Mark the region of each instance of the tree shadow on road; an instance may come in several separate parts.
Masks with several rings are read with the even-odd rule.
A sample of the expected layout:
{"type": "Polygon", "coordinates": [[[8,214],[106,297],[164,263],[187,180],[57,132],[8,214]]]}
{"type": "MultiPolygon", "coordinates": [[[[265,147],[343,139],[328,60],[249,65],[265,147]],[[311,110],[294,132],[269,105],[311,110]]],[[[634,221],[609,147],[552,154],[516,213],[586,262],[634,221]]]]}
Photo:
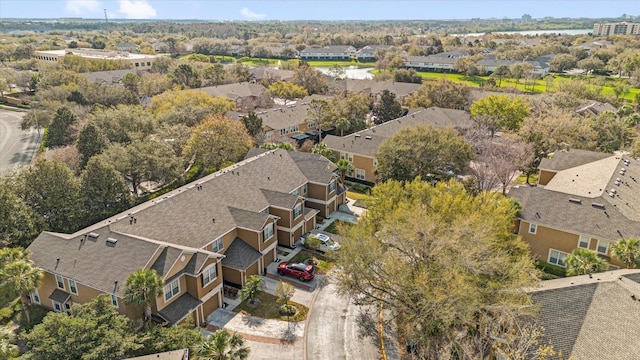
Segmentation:
{"type": "Polygon", "coordinates": [[[297,323],[289,322],[287,327],[283,332],[280,338],[280,340],[281,344],[286,345],[292,345],[297,340],[296,329],[297,329],[299,325],[297,323]]]}
{"type": "Polygon", "coordinates": [[[244,324],[250,327],[257,327],[263,324],[264,323],[264,319],[257,317],[255,317],[245,314],[242,316],[242,320],[244,324]]]}
{"type": "MultiPolygon", "coordinates": [[[[358,313],[356,316],[356,323],[358,327],[358,337],[361,339],[367,339],[375,346],[379,349],[379,339],[377,315],[377,311],[365,308],[360,308],[358,313]]],[[[389,321],[383,321],[383,340],[386,354],[389,359],[397,359],[399,355],[396,337],[395,329],[389,321]]]]}

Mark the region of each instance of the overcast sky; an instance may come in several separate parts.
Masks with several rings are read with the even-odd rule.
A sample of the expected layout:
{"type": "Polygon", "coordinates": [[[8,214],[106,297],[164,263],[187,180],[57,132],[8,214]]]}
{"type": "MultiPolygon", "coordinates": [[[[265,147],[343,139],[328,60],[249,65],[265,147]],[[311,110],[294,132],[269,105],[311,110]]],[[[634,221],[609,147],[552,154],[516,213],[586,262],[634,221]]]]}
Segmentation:
{"type": "Polygon", "coordinates": [[[110,18],[157,19],[247,20],[385,20],[408,19],[459,19],[482,18],[518,18],[526,13],[535,18],[550,17],[587,17],[591,18],[608,17],[617,17],[623,14],[640,15],[640,0],[520,0],[496,0],[492,1],[472,0],[399,0],[395,1],[381,0],[356,1],[342,0],[298,0],[280,1],[258,0],[248,1],[234,0],[57,0],[0,0],[0,18],[51,18],[68,17],[103,18],[105,8],[110,18]]]}

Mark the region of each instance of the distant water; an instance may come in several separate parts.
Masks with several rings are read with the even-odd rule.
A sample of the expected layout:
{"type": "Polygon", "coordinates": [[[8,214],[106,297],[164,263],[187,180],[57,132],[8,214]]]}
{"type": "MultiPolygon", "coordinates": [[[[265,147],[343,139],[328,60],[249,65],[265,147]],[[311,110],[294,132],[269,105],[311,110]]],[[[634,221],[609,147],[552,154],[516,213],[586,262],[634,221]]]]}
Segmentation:
{"type": "MultiPolygon", "coordinates": [[[[591,33],[594,29],[563,29],[561,30],[535,30],[515,31],[493,32],[491,33],[496,34],[519,34],[527,36],[531,36],[549,34],[579,35],[585,35],[591,33]]],[[[453,36],[481,36],[487,33],[468,33],[466,34],[450,34],[453,36]]]]}
{"type": "MultiPolygon", "coordinates": [[[[375,69],[372,67],[365,67],[365,68],[354,66],[350,66],[346,67],[342,67],[345,72],[345,78],[354,79],[372,79],[373,77],[371,71],[375,69]]],[[[324,74],[329,74],[329,67],[313,67],[318,70],[324,74]]]]}

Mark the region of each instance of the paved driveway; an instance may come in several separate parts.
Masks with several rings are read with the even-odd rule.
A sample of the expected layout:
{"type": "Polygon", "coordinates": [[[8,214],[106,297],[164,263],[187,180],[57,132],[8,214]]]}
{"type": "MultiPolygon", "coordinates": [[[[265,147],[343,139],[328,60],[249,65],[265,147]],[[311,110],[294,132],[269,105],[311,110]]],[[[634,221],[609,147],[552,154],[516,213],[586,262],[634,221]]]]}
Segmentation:
{"type": "Polygon", "coordinates": [[[24,113],[4,110],[0,110],[0,175],[4,172],[21,166],[30,164],[40,145],[40,136],[34,127],[25,131],[21,130],[20,124],[24,113]]]}
{"type": "MultiPolygon", "coordinates": [[[[306,350],[307,360],[322,360],[326,359],[343,360],[373,360],[379,358],[379,351],[371,337],[361,338],[357,320],[360,313],[360,308],[354,305],[346,298],[338,295],[334,284],[328,283],[320,288],[309,317],[307,325],[306,342],[306,350]]],[[[390,355],[390,359],[395,358],[390,355]]]]}

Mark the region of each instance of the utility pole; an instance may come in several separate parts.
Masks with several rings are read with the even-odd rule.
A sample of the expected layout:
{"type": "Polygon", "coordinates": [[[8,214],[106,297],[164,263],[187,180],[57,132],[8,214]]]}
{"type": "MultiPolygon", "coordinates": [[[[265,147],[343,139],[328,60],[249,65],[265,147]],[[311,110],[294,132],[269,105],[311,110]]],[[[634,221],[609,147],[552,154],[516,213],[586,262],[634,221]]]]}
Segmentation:
{"type": "Polygon", "coordinates": [[[106,24],[108,24],[107,9],[104,9],[105,20],[106,24]]]}

